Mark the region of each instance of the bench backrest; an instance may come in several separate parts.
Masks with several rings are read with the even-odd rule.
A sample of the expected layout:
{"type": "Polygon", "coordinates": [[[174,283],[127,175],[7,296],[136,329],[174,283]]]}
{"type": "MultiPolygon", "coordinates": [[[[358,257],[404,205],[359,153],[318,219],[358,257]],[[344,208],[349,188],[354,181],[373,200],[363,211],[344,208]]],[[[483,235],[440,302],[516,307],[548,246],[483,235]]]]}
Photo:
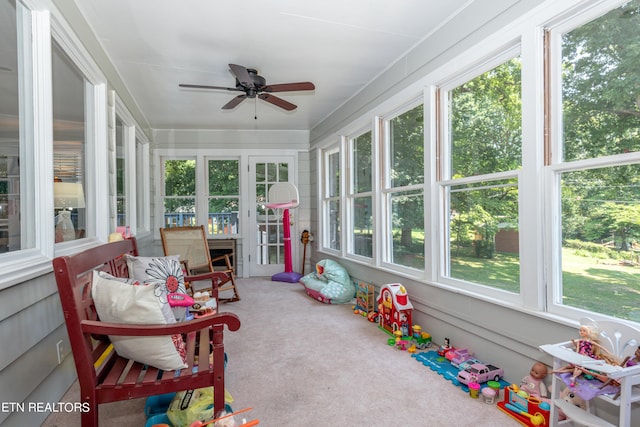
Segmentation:
{"type": "MultiPolygon", "coordinates": [[[[73,255],[57,257],[53,261],[53,267],[71,347],[78,376],[82,380],[96,382],[96,370],[94,365],[101,357],[110,344],[107,336],[93,337],[83,334],[79,323],[84,320],[97,320],[97,315],[91,294],[93,270],[101,270],[117,277],[128,277],[128,269],[124,254],[138,256],[137,240],[133,237],[128,239],[98,246],[73,255]]],[[[101,360],[102,364],[108,363],[108,356],[106,360],[101,360]]]]}

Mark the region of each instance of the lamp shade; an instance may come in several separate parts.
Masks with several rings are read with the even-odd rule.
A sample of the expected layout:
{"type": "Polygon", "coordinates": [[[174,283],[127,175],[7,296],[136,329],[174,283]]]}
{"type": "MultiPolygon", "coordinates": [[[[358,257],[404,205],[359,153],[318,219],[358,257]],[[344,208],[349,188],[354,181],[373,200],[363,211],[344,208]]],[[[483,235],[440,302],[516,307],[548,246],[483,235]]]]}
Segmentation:
{"type": "Polygon", "coordinates": [[[85,208],[85,201],[82,183],[54,182],[54,208],[85,208]]]}

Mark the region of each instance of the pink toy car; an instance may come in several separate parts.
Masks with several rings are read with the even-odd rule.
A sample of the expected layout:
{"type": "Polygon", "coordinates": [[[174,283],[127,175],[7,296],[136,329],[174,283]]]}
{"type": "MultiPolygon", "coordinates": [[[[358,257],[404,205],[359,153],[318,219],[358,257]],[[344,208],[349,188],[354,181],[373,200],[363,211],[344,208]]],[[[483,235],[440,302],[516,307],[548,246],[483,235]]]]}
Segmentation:
{"type": "Polygon", "coordinates": [[[459,367],[460,364],[466,361],[471,359],[473,357],[473,353],[471,352],[467,349],[456,349],[458,350],[454,351],[450,360],[452,365],[455,367],[459,367]]]}
{"type": "Polygon", "coordinates": [[[478,359],[474,358],[470,358],[470,359],[460,363],[458,367],[459,370],[464,370],[470,367],[471,365],[476,364],[482,364],[483,362],[478,359]]]}
{"type": "Polygon", "coordinates": [[[504,374],[502,369],[489,364],[490,365],[481,364],[477,363],[472,365],[468,368],[459,372],[457,378],[459,382],[467,385],[471,382],[482,383],[486,382],[490,380],[499,381],[504,374]]]}

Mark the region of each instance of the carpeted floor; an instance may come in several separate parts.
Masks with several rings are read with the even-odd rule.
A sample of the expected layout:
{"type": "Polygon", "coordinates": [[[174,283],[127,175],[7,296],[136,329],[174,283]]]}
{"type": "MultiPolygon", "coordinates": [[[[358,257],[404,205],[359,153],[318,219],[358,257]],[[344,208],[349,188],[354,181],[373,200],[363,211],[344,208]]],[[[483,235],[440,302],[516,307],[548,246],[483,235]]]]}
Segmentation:
{"type": "MultiPolygon", "coordinates": [[[[259,419],[261,427],[322,427],[326,426],[351,427],[450,425],[455,426],[516,426],[520,424],[500,411],[497,406],[484,403],[481,399],[473,399],[466,393],[408,354],[387,345],[387,335],[363,317],[353,314],[350,305],[326,305],[309,298],[301,285],[271,281],[267,279],[240,279],[238,285],[241,301],[223,305],[222,310],[237,313],[243,323],[239,331],[225,334],[225,344],[229,360],[226,371],[226,387],[234,398],[233,409],[254,408],[237,418],[259,419]]],[[[100,405],[100,426],[144,427],[144,399],[100,405]]],[[[49,416],[43,426],[48,427],[62,427],[79,426],[79,415],[58,413],[49,416]]],[[[76,383],[64,397],[64,401],[78,402],[79,390],[76,383]]]]}

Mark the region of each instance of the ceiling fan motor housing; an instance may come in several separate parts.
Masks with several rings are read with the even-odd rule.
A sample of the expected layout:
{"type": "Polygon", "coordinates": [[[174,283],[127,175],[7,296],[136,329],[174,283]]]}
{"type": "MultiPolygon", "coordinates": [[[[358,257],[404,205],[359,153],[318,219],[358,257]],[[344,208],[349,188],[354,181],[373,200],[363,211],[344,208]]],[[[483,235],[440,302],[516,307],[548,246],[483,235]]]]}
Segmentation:
{"type": "Polygon", "coordinates": [[[236,88],[240,89],[245,91],[247,98],[253,99],[257,96],[266,85],[266,79],[263,77],[257,74],[257,70],[253,69],[247,69],[247,71],[253,87],[248,86],[244,85],[236,77],[236,88]]]}

